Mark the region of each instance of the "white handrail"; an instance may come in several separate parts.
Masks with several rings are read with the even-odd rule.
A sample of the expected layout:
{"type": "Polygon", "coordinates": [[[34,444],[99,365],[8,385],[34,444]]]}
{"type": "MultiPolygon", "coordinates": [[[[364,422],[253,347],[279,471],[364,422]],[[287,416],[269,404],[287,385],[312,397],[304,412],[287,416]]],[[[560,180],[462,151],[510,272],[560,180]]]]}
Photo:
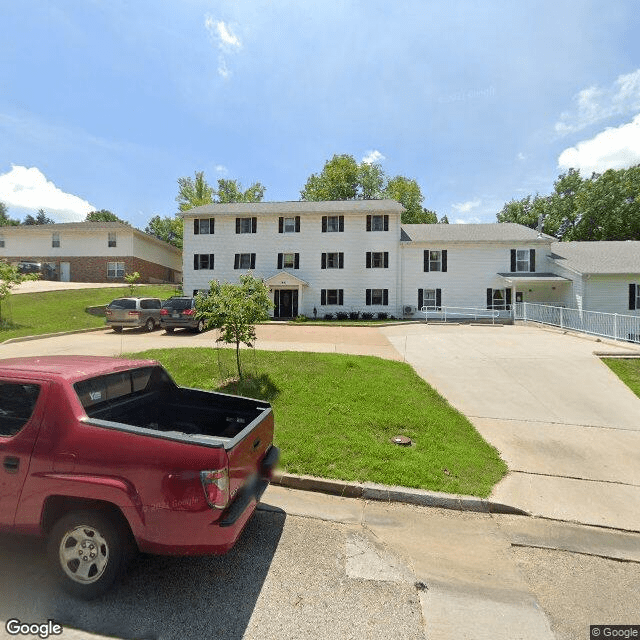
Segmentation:
{"type": "MultiPolygon", "coordinates": [[[[424,306],[419,310],[425,314],[425,322],[428,322],[429,314],[438,314],[446,323],[447,316],[462,317],[472,317],[477,320],[478,318],[489,317],[492,319],[492,323],[495,323],[495,319],[500,316],[500,309],[490,309],[470,307],[436,306],[424,306]]],[[[508,310],[505,305],[504,311],[508,310]]]]}

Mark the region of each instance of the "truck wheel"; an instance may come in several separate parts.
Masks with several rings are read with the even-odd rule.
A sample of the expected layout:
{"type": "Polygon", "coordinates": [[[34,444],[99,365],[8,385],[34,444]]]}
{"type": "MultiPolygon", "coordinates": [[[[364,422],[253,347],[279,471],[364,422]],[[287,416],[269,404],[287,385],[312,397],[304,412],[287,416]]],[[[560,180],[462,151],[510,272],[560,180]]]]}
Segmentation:
{"type": "Polygon", "coordinates": [[[155,323],[153,319],[151,318],[149,318],[146,323],[145,327],[148,333],[154,331],[155,327],[155,323]]]}
{"type": "Polygon", "coordinates": [[[123,327],[118,326],[114,326],[113,329],[113,331],[117,333],[121,333],[123,331],[123,327]]]}
{"type": "Polygon", "coordinates": [[[108,517],[98,511],[79,511],[66,514],[55,524],[49,537],[48,552],[54,573],[64,589],[72,595],[84,600],[91,600],[105,593],[119,576],[123,570],[125,562],[126,541],[125,537],[108,517]]]}

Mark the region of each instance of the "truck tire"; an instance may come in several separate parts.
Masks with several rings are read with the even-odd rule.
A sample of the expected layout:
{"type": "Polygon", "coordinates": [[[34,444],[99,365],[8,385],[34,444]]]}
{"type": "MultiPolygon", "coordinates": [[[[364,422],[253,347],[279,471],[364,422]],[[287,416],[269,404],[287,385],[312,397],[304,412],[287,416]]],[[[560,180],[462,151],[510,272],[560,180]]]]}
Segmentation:
{"type": "Polygon", "coordinates": [[[48,544],[48,552],[53,571],[61,585],[71,595],[84,600],[91,600],[104,594],[113,584],[123,571],[126,557],[126,536],[114,522],[106,515],[97,511],[75,511],[67,514],[57,521],[50,534],[48,544]]]}
{"type": "Polygon", "coordinates": [[[153,319],[152,318],[148,318],[146,322],[145,327],[147,332],[150,332],[154,331],[155,327],[155,323],[153,319]]]}

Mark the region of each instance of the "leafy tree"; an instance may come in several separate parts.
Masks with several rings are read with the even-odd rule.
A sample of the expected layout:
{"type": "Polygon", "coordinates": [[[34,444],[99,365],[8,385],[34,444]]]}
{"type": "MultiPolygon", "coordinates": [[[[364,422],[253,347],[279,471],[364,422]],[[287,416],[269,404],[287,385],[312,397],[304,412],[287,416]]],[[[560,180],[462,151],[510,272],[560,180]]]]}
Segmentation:
{"type": "Polygon", "coordinates": [[[423,208],[420,221],[418,220],[419,223],[434,224],[438,222],[437,214],[434,211],[423,208]]]}
{"type": "Polygon", "coordinates": [[[21,223],[17,220],[10,218],[8,214],[8,208],[4,202],[0,202],[0,226],[16,226],[21,223]]]}
{"type": "Polygon", "coordinates": [[[248,189],[244,190],[242,186],[237,180],[218,179],[218,188],[215,194],[215,201],[221,203],[244,202],[258,202],[262,201],[264,194],[266,188],[259,182],[252,184],[248,189]]]}
{"type": "Polygon", "coordinates": [[[437,222],[437,217],[433,212],[429,212],[421,206],[424,199],[418,183],[414,180],[399,175],[389,180],[384,192],[385,196],[398,202],[404,206],[405,211],[402,215],[402,222],[406,224],[425,223],[437,222]]]}
{"type": "Polygon", "coordinates": [[[149,220],[144,232],[168,243],[180,249],[183,247],[183,219],[177,216],[173,217],[161,217],[157,215],[149,220]]]}
{"type": "Polygon", "coordinates": [[[134,294],[134,290],[136,282],[140,280],[140,273],[136,271],[132,273],[124,275],[124,279],[130,289],[130,295],[133,296],[134,294]]]}
{"type": "Polygon", "coordinates": [[[273,305],[270,299],[268,288],[263,281],[255,278],[251,273],[240,275],[240,284],[211,282],[208,294],[199,293],[196,298],[196,309],[199,316],[206,319],[208,327],[221,329],[221,334],[217,341],[236,345],[236,360],[239,380],[243,379],[240,356],[240,345],[244,344],[250,348],[256,338],[255,324],[268,319],[268,313],[273,305]]]}
{"type": "Polygon", "coordinates": [[[387,178],[381,166],[376,163],[368,163],[362,162],[358,167],[358,173],[357,178],[359,189],[359,195],[361,199],[380,199],[386,197],[385,190],[387,183],[387,178]]]}
{"type": "Polygon", "coordinates": [[[346,154],[334,155],[332,159],[326,162],[320,174],[313,174],[308,178],[307,182],[301,192],[301,199],[308,201],[351,200],[358,199],[359,183],[359,166],[353,156],[346,154]]]}
{"type": "Polygon", "coordinates": [[[120,218],[109,210],[101,209],[102,210],[93,211],[87,214],[85,220],[87,222],[118,222],[126,224],[130,226],[130,223],[120,218]]]}
{"type": "Polygon", "coordinates": [[[179,210],[183,212],[201,205],[209,204],[214,201],[214,190],[206,181],[204,177],[204,172],[195,172],[195,180],[190,177],[183,177],[178,179],[179,193],[175,200],[179,203],[179,210]]]}
{"type": "Polygon", "coordinates": [[[1,305],[9,297],[12,288],[24,281],[38,279],[38,274],[21,274],[18,270],[17,266],[12,265],[5,261],[0,261],[0,321],[2,321],[1,305]]]}
{"type": "Polygon", "coordinates": [[[39,209],[37,216],[35,217],[30,214],[24,217],[23,225],[36,225],[53,224],[56,222],[47,216],[45,211],[43,209],[39,209]]]}
{"type": "Polygon", "coordinates": [[[442,217],[438,222],[440,224],[449,224],[449,222],[448,218],[445,213],[442,217]]]}

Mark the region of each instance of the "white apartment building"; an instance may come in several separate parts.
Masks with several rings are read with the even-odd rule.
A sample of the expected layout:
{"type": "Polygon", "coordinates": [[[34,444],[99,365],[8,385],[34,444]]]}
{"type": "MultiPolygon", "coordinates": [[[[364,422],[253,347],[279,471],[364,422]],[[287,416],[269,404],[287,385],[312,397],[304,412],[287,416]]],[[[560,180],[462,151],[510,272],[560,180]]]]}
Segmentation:
{"type": "Polygon", "coordinates": [[[638,313],[640,309],[640,243],[558,243],[555,238],[514,223],[442,225],[438,224],[401,225],[402,205],[390,200],[351,201],[238,203],[205,205],[184,213],[183,283],[185,294],[208,289],[211,280],[237,282],[240,274],[251,271],[268,284],[274,304],[273,318],[288,318],[300,315],[323,317],[327,314],[364,312],[399,317],[416,317],[422,307],[499,309],[508,315],[514,302],[522,301],[554,304],[596,310],[606,302],[606,309],[624,313],[638,313]],[[591,296],[587,291],[589,282],[599,284],[591,296]]]}

